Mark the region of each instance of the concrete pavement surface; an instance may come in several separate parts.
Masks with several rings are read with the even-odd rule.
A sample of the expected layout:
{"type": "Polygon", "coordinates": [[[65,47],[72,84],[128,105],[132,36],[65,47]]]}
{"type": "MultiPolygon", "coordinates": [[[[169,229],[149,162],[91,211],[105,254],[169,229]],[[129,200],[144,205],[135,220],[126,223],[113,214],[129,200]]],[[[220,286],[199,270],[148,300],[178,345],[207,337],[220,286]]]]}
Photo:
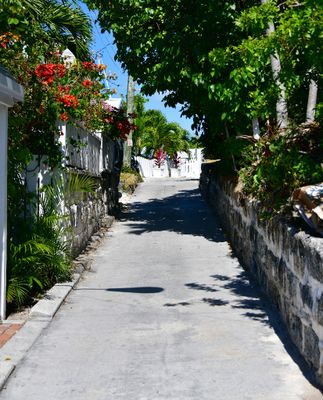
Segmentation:
{"type": "Polygon", "coordinates": [[[0,400],[224,400],[317,400],[323,398],[322,394],[306,379],[308,372],[294,351],[276,314],[261,296],[233,255],[212,212],[202,200],[198,191],[198,180],[151,179],[142,184],[133,196],[128,210],[109,232],[95,255],[93,269],[85,274],[68,296],[50,324],[43,332],[17,367],[0,394],[0,400]]]}

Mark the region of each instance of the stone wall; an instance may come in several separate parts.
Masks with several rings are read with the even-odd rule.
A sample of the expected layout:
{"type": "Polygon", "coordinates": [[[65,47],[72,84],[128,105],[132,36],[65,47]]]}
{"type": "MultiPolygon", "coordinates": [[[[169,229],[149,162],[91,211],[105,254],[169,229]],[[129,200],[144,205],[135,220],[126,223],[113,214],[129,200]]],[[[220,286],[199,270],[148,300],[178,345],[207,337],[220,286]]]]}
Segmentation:
{"type": "Polygon", "coordinates": [[[85,193],[78,194],[72,198],[71,204],[65,206],[64,214],[67,215],[67,222],[69,236],[68,238],[71,244],[72,255],[77,256],[87,245],[89,240],[93,234],[103,227],[109,227],[111,224],[112,216],[116,214],[119,206],[118,186],[119,178],[119,174],[115,174],[104,171],[101,178],[96,178],[98,188],[95,193],[91,194],[85,193]]]}
{"type": "Polygon", "coordinates": [[[203,164],[199,188],[209,203],[213,206],[220,218],[235,252],[243,264],[257,280],[263,290],[279,310],[289,332],[291,338],[307,362],[315,372],[319,381],[323,386],[323,238],[314,237],[281,220],[277,220],[264,222],[259,220],[257,203],[243,196],[232,182],[221,179],[217,176],[215,164],[203,164]]]}

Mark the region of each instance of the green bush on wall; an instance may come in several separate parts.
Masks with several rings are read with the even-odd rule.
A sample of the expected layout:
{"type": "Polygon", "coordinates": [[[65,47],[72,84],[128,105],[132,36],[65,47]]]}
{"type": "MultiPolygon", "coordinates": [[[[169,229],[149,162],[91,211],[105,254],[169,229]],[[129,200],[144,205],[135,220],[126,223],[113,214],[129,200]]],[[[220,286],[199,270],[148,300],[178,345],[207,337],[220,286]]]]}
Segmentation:
{"type": "Polygon", "coordinates": [[[243,157],[244,166],[239,173],[239,177],[243,184],[244,192],[261,201],[265,207],[269,207],[274,211],[278,211],[287,201],[293,190],[299,187],[310,184],[315,184],[323,181],[323,140],[318,130],[313,129],[308,131],[302,130],[294,130],[286,134],[278,134],[274,137],[269,138],[265,136],[258,141],[255,145],[249,145],[245,151],[243,157]]]}

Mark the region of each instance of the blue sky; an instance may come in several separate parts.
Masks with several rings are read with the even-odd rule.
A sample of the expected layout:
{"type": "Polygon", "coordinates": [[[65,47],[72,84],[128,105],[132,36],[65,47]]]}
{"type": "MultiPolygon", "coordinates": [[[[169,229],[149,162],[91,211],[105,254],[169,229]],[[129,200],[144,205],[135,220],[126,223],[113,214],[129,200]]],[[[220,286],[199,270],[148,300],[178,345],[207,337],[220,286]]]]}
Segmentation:
{"type": "MultiPolygon", "coordinates": [[[[99,52],[102,54],[102,63],[106,65],[108,73],[116,73],[117,77],[116,81],[112,83],[111,87],[115,87],[117,90],[117,94],[113,97],[121,97],[121,95],[126,96],[127,88],[127,72],[123,70],[118,62],[113,59],[116,52],[116,47],[113,43],[113,36],[106,32],[102,34],[99,25],[94,23],[96,16],[95,12],[87,10],[87,7],[82,5],[83,10],[89,14],[93,22],[94,43],[91,45],[96,58],[99,52]]],[[[180,116],[179,108],[175,109],[164,106],[161,100],[163,95],[157,93],[151,97],[147,97],[148,101],[145,105],[146,109],[156,109],[161,110],[169,122],[177,122],[192,135],[194,135],[191,129],[192,120],[180,116]]],[[[137,92],[139,92],[139,88],[137,85],[137,92]]],[[[97,57],[95,61],[98,61],[97,57]]]]}

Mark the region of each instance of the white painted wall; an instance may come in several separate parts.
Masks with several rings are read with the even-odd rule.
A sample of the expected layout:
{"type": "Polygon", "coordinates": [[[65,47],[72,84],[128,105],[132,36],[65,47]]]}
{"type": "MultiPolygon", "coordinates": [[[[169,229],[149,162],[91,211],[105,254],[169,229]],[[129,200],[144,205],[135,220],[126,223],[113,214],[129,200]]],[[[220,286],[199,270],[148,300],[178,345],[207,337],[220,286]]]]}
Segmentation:
{"type": "Polygon", "coordinates": [[[201,171],[201,167],[203,159],[202,149],[190,149],[190,158],[186,152],[179,153],[181,161],[178,169],[174,169],[170,167],[170,163],[165,163],[165,165],[160,168],[156,167],[155,164],[154,159],[150,160],[143,157],[137,157],[138,162],[141,175],[146,178],[150,178],[155,177],[155,178],[170,177],[176,178],[181,177],[194,178],[199,179],[201,171]]]}
{"type": "Polygon", "coordinates": [[[6,317],[6,290],[7,284],[6,280],[7,274],[7,179],[8,133],[8,109],[13,106],[15,102],[24,100],[24,92],[23,87],[16,82],[5,69],[0,66],[0,321],[4,320],[6,317]]]}
{"type": "Polygon", "coordinates": [[[4,320],[6,316],[6,298],[7,252],[7,157],[8,135],[8,107],[0,103],[0,179],[0,293],[1,297],[0,304],[0,320],[4,320]]]}

